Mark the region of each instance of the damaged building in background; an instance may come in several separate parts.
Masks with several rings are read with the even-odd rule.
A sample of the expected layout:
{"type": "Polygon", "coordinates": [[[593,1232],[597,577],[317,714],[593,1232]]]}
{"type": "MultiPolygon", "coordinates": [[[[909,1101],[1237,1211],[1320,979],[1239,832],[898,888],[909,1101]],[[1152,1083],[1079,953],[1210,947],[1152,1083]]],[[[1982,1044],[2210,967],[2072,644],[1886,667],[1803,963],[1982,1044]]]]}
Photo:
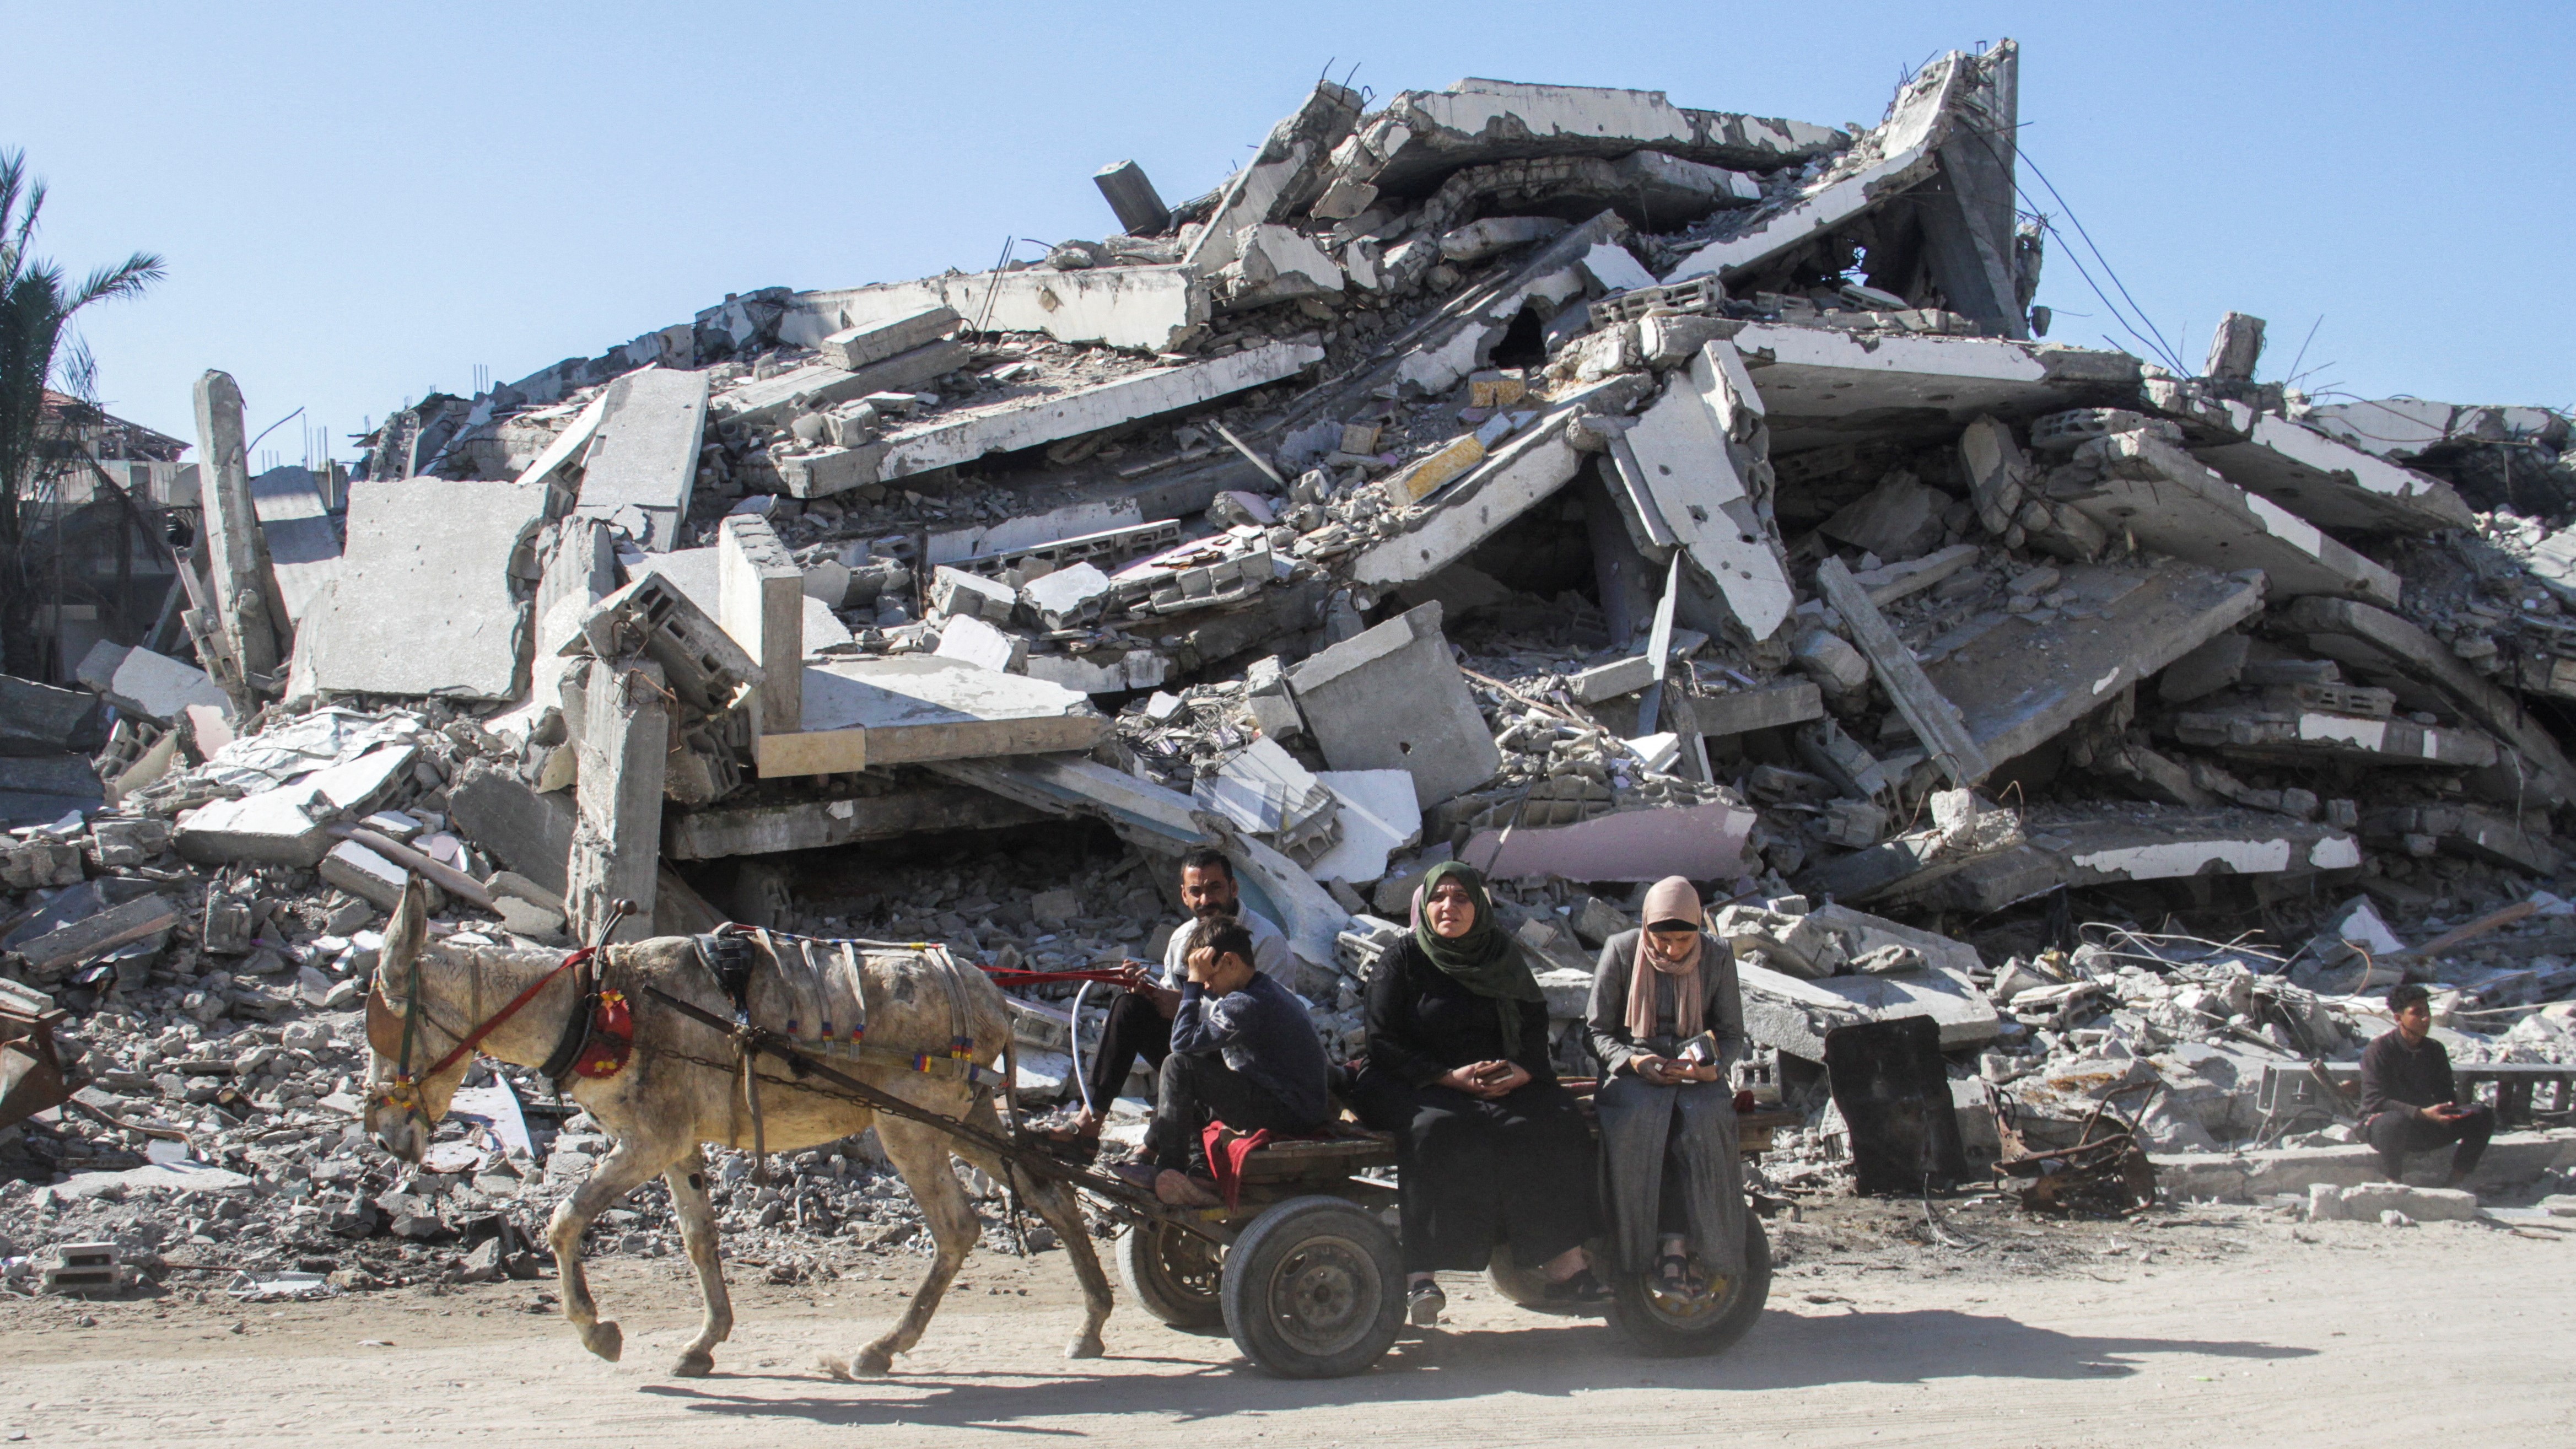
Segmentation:
{"type": "MultiPolygon", "coordinates": [[[[987,965],[1061,970],[1161,952],[1177,853],[1213,842],[1293,943],[1296,988],[1337,1056],[1360,1050],[1359,991],[1431,864],[1477,864],[1546,986],[1571,1071],[1594,954],[1656,877],[1692,876],[1739,954],[1761,1078],[1809,1118],[1768,1165],[1774,1188],[1834,1180],[1849,1148],[1823,1067],[1835,1029],[1929,1017],[1962,1107],[2004,1094],[2032,1121],[2079,1122],[2110,1092],[2158,1082],[2142,1130],[2180,1174],[2287,1143],[2327,1178],[2366,1171],[2347,1101],[2292,1109],[2273,1081],[2354,1057],[2397,979],[2430,980],[2454,1060],[2504,1078],[2576,1059],[2576,908],[2559,899],[2576,655],[2576,469],[2561,413],[2397,400],[2325,404],[2255,376],[2263,323],[2230,313],[2199,376],[2044,337],[2042,226],[2016,209],[2014,46],[1929,63],[1867,130],[1686,108],[1658,93],[1472,80],[1383,102],[1322,82],[1215,191],[1170,204],[1132,162],[1097,176],[1120,231],[996,270],[815,292],[772,287],[470,398],[434,394],[376,428],[352,477],[248,475],[231,379],[200,384],[202,530],[172,632],[89,651],[77,691],[7,682],[11,991],[70,1008],[104,1112],[181,1126],[244,1178],[293,1176],[337,1214],[274,1228],[282,1255],[386,1233],[346,1111],[357,987],[404,876],[437,886],[449,929],[563,945],[633,898],[637,936],[737,920],[815,935],[939,941],[987,965]]],[[[480,1125],[443,1188],[406,1195],[415,1261],[450,1217],[564,1190],[544,1137],[480,1125]]],[[[1023,1000],[1023,1089],[1053,1095],[1098,1022],[1043,986],[1023,1000]]],[[[143,1139],[65,1133],[0,1143],[28,1180],[133,1161],[143,1139]]],[[[2534,1179],[2567,1144],[2509,1133],[2492,1161],[2534,1179]]],[[[554,1153],[596,1150],[576,1120],[554,1153]]]]}

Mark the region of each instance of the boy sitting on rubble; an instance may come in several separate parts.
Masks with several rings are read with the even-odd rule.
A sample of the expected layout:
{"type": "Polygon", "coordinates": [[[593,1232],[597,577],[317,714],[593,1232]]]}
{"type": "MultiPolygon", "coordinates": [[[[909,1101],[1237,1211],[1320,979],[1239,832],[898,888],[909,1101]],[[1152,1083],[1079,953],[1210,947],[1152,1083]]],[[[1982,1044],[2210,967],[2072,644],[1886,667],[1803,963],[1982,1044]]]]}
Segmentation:
{"type": "Polygon", "coordinates": [[[2491,1109],[2478,1103],[2460,1106],[2446,1049],[2430,1036],[2432,1024],[2428,990],[2420,984],[2400,984],[2388,994],[2395,1027],[2370,1043],[2360,1059],[2361,1106],[2365,1137],[2378,1154],[2385,1177],[2401,1182],[2404,1155],[2457,1142],[2446,1186],[2456,1187],[2475,1169],[2495,1125],[2491,1109]]]}
{"type": "Polygon", "coordinates": [[[1202,922],[1172,1023],[1171,1051],[1159,1070],[1157,1102],[1145,1142],[1146,1161],[1120,1167],[1120,1174],[1174,1205],[1210,1206],[1219,1200],[1209,1186],[1187,1173],[1193,1147],[1212,1118],[1244,1132],[1304,1133],[1320,1127],[1330,1115],[1327,1058],[1299,997],[1255,967],[1253,931],[1234,919],[1202,922]]]}

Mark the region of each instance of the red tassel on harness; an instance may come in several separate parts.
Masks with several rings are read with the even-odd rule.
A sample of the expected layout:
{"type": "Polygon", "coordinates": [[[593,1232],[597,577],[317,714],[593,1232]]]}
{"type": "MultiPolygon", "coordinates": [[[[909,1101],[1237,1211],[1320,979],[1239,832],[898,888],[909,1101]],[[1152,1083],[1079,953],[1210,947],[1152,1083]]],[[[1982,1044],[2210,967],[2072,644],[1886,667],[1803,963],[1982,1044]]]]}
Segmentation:
{"type": "Polygon", "coordinates": [[[588,1040],[575,1060],[572,1070],[578,1076],[591,1079],[604,1079],[616,1075],[628,1063],[633,1047],[633,1029],[630,1005],[622,992],[611,989],[600,992],[593,1027],[588,1040]]]}

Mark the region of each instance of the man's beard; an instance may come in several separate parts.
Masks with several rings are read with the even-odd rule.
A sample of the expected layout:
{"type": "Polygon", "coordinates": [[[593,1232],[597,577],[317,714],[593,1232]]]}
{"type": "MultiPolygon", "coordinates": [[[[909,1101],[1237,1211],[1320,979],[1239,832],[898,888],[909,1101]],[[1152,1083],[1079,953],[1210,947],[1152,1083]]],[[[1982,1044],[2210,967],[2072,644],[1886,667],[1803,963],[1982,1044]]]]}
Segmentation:
{"type": "Polygon", "coordinates": [[[1222,916],[1232,915],[1237,912],[1238,902],[1230,901],[1221,904],[1212,902],[1199,905],[1194,911],[1194,917],[1202,920],[1222,916]]]}

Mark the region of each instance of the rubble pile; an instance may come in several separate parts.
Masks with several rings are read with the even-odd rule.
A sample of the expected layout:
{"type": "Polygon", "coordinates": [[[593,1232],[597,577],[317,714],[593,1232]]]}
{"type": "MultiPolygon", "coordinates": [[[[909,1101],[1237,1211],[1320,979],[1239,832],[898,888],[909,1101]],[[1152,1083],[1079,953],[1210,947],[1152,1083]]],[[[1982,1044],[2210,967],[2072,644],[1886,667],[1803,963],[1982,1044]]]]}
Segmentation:
{"type": "MultiPolygon", "coordinates": [[[[2079,1120],[2117,1088],[2157,1084],[2142,1129],[2171,1153],[2350,1140],[2350,1110],[2284,1118],[2266,1081],[2353,1058],[2397,979],[2428,980],[2456,1061],[2576,1064],[2576,932],[2561,901],[2576,598],[2569,419],[2541,409],[2319,400],[2256,378],[2263,323],[2230,312],[2199,375],[2045,338],[2044,230],[2013,209],[2016,48],[1929,63],[1868,130],[1688,109],[1657,93],[1474,80],[1367,103],[1325,81],[1213,192],[1170,206],[1131,162],[1098,176],[1122,231],[990,271],[822,291],[769,288],[470,398],[436,394],[389,417],[335,507],[308,480],[246,477],[230,379],[201,384],[203,538],[166,648],[100,644],[70,690],[10,679],[0,701],[10,999],[65,1008],[90,1107],[187,1137],[186,1150],[79,1116],[7,1128],[0,1233],[283,1263],[355,1255],[369,1278],[511,1269],[538,1209],[597,1144],[515,1068],[509,1109],[451,1136],[458,1166],[390,1179],[355,1140],[356,993],[407,874],[440,891],[439,930],[568,946],[626,897],[648,908],[620,934],[697,930],[726,917],[819,935],[936,941],[988,965],[1052,971],[1160,955],[1175,854],[1213,841],[1288,936],[1319,1033],[1355,1053],[1360,990],[1431,863],[1470,860],[1543,974],[1569,1071],[1590,1072],[1575,1025],[1594,955],[1659,876],[1700,881],[1742,963],[1758,1081],[1810,1115],[1773,1160],[1774,1184],[1833,1177],[1841,1133],[1821,1068],[1831,1030],[1918,1015],[1936,1021],[1964,1122],[1995,1092],[2033,1118],[2079,1120]],[[240,1177],[145,1210],[157,1182],[194,1172],[240,1177]]],[[[726,1196],[729,1222],[811,1237],[902,1217],[857,1144],[726,1196]]],[[[1066,985],[1023,990],[1024,1089],[1044,1099],[1097,1029],[1066,985]]],[[[649,1206],[612,1243],[668,1251],[649,1206]]]]}

